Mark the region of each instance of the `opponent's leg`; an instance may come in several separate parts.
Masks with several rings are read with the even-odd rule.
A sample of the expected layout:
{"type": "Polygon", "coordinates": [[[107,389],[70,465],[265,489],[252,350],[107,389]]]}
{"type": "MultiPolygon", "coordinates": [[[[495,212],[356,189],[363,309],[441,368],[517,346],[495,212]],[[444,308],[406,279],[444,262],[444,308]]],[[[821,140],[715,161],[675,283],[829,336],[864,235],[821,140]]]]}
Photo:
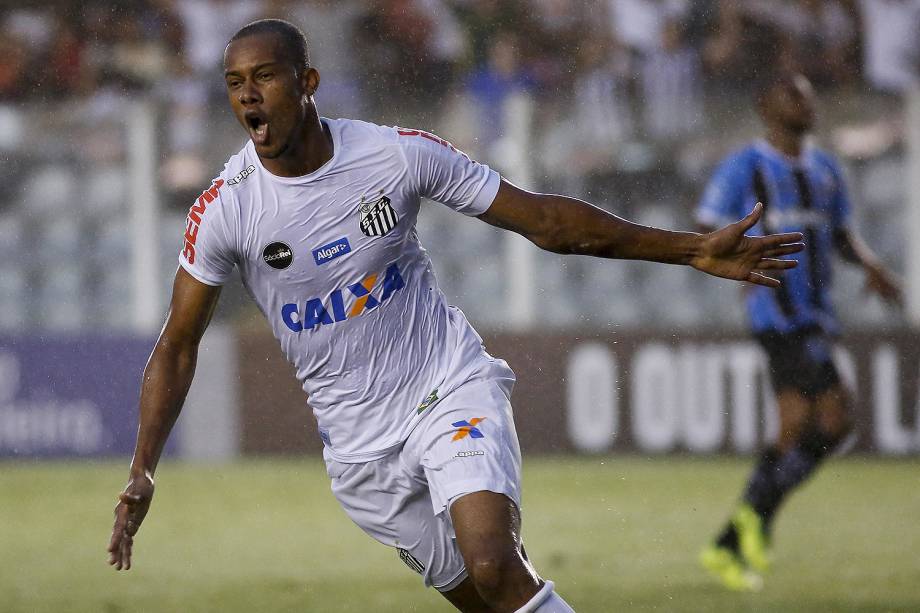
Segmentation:
{"type": "Polygon", "coordinates": [[[758,511],[768,528],[785,497],[808,478],[850,432],[849,405],[849,394],[840,383],[836,383],[828,389],[819,393],[813,405],[814,415],[794,446],[781,456],[776,463],[774,481],[775,492],[771,503],[759,508],[758,511]]]}
{"type": "Polygon", "coordinates": [[[747,561],[757,568],[765,568],[768,564],[766,553],[766,536],[770,531],[775,515],[788,495],[810,477],[822,462],[837,446],[849,431],[849,397],[847,391],[837,380],[834,372],[829,372],[824,379],[834,381],[830,387],[816,394],[816,398],[812,404],[813,413],[793,446],[777,457],[771,471],[772,481],[768,480],[754,497],[749,498],[750,509],[741,508],[734,521],[739,537],[741,551],[747,561]]]}
{"type": "Polygon", "coordinates": [[[808,429],[813,402],[800,391],[792,388],[786,388],[778,392],[776,396],[780,420],[780,433],[776,445],[767,449],[763,452],[750,477],[743,499],[759,516],[766,518],[769,510],[777,507],[784,493],[777,488],[777,479],[782,471],[784,458],[796,448],[803,435],[808,429]]]}
{"type": "Polygon", "coordinates": [[[461,496],[450,506],[450,514],[459,547],[470,579],[483,600],[496,612],[566,613],[573,610],[555,593],[551,582],[543,582],[522,554],[520,532],[520,513],[514,502],[504,495],[488,491],[479,491],[461,496]]]}
{"type": "Polygon", "coordinates": [[[749,478],[743,497],[743,502],[717,538],[715,546],[707,549],[701,555],[701,561],[710,571],[719,576],[728,587],[739,590],[756,588],[760,582],[745,574],[739,555],[756,570],[763,571],[770,567],[767,552],[768,518],[778,506],[784,494],[777,485],[778,469],[783,458],[793,449],[807,427],[811,408],[811,401],[801,392],[794,388],[787,387],[776,393],[780,420],[780,434],[776,445],[763,451],[749,478]]]}

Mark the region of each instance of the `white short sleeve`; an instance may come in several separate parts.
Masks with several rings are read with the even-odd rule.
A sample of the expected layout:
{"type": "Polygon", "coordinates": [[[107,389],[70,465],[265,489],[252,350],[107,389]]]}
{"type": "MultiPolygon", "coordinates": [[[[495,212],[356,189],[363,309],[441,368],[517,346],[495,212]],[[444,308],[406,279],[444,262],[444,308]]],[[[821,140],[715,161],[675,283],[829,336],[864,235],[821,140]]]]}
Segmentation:
{"type": "Polygon", "coordinates": [[[427,132],[397,128],[398,142],[406,157],[410,173],[417,183],[420,195],[441,203],[457,211],[470,216],[480,215],[490,207],[499,189],[500,175],[486,165],[472,160],[448,142],[427,132]]]}
{"type": "Polygon", "coordinates": [[[221,189],[224,185],[223,179],[216,179],[210,188],[201,194],[189,210],[186,220],[183,246],[179,258],[180,265],[193,277],[203,283],[215,286],[222,285],[231,274],[235,260],[233,244],[229,237],[232,235],[228,227],[230,196],[221,189]]]}

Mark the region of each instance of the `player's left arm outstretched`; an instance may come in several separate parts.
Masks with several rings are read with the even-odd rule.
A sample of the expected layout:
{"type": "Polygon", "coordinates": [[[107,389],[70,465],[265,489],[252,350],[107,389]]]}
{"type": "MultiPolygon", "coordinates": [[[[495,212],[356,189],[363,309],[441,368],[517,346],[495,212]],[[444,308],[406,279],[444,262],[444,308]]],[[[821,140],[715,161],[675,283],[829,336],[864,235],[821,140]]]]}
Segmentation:
{"type": "Polygon", "coordinates": [[[710,233],[676,232],[635,224],[580,200],[564,196],[528,192],[502,179],[498,193],[490,208],[479,217],[487,223],[519,233],[541,248],[558,253],[588,255],[608,258],[644,260],[687,265],[715,276],[776,288],[781,283],[767,273],[796,267],[796,261],[780,258],[803,250],[802,233],[788,233],[754,237],[744,233],[756,224],[764,210],[760,203],[743,219],[710,233]]]}

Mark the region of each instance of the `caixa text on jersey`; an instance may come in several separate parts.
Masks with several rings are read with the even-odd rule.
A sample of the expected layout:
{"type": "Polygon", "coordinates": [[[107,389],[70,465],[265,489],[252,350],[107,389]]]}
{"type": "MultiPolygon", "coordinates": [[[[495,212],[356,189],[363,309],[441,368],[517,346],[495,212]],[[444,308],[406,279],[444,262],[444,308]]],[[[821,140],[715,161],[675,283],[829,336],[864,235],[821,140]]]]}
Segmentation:
{"type": "Polygon", "coordinates": [[[342,288],[333,290],[325,300],[321,298],[312,298],[304,301],[302,309],[298,303],[284,304],[281,308],[281,317],[286,326],[293,332],[301,332],[305,330],[311,330],[320,325],[330,325],[358,316],[379,306],[406,285],[396,264],[389,265],[384,273],[382,282],[378,285],[379,274],[370,275],[361,281],[342,288]]]}

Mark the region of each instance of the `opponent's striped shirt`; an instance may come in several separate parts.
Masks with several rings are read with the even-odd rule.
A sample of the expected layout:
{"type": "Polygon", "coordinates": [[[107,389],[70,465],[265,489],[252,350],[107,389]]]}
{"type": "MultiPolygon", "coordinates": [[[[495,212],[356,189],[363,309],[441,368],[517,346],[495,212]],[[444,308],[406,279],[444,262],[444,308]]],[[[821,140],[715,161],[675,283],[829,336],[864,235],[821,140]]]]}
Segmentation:
{"type": "Polygon", "coordinates": [[[492,360],[482,349],[481,340],[458,309],[449,306],[436,281],[428,255],[420,243],[415,228],[421,197],[428,197],[466,215],[479,215],[489,208],[499,188],[499,175],[431,134],[348,120],[323,120],[333,140],[333,158],[311,174],[294,178],[277,177],[264,169],[250,142],[226,164],[225,170],[190,210],[180,263],[196,280],[213,285],[223,284],[236,265],[244,284],[262,310],[309,397],[326,448],[338,462],[362,462],[381,457],[405,440],[430,407],[492,360]]]}
{"type": "Polygon", "coordinates": [[[765,215],[751,233],[803,232],[807,249],[794,256],[799,266],[784,273],[781,288],[776,290],[758,286],[751,288],[746,297],[750,323],[755,332],[775,331],[783,333],[816,326],[830,333],[837,332],[838,325],[830,298],[832,253],[835,232],[849,223],[850,203],[842,171],[830,155],[813,146],[806,146],[798,158],[787,157],[763,141],[759,141],[725,159],[718,168],[704,193],[697,212],[697,220],[705,226],[719,226],[736,221],[749,213],[758,200],[765,204],[765,215]]]}

